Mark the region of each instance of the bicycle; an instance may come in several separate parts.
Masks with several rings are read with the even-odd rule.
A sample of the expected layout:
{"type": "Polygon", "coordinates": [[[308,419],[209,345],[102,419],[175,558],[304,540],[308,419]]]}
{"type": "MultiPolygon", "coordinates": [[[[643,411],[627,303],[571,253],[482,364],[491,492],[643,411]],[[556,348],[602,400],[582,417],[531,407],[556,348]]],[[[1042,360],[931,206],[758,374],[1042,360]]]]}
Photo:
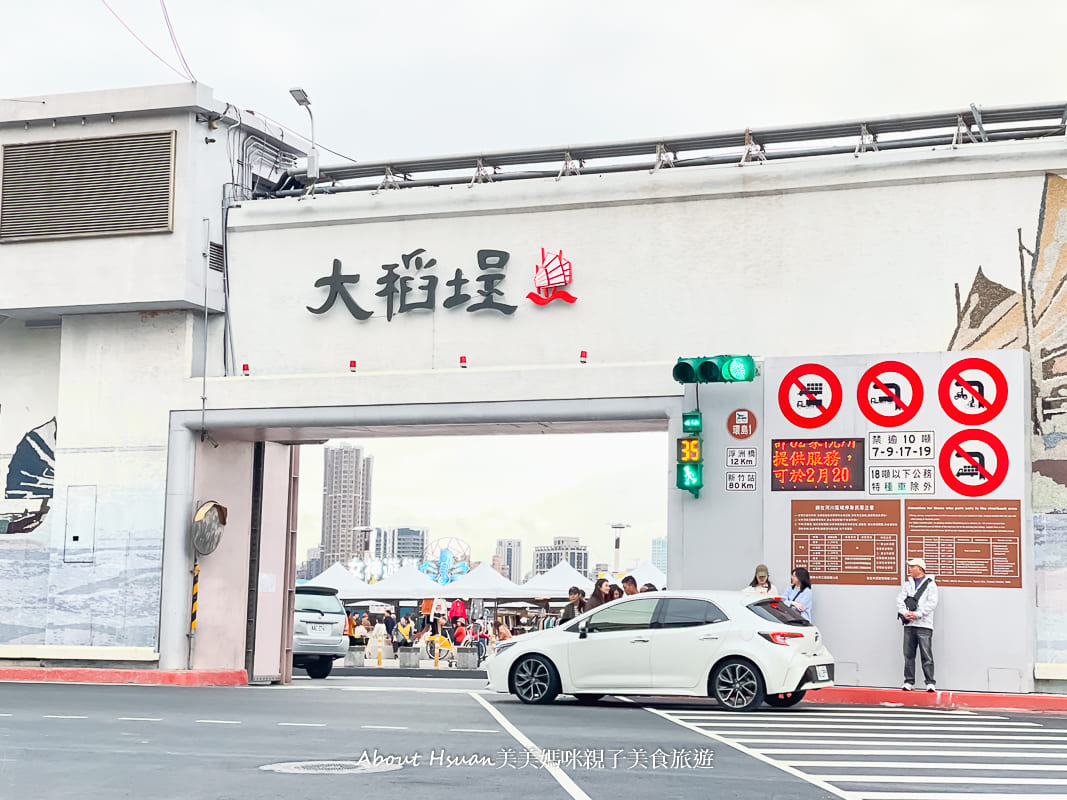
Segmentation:
{"type": "Polygon", "coordinates": [[[438,654],[437,657],[438,661],[446,661],[449,663],[454,663],[456,658],[455,645],[447,635],[436,635],[430,634],[426,638],[424,647],[427,659],[435,659],[435,648],[438,654]]]}

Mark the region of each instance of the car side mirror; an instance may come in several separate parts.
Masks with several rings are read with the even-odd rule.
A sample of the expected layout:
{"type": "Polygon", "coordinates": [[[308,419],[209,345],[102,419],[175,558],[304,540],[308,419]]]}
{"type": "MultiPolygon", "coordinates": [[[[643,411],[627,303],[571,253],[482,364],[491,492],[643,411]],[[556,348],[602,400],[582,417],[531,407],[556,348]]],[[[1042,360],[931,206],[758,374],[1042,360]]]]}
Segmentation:
{"type": "Polygon", "coordinates": [[[588,629],[587,631],[588,624],[588,620],[584,620],[579,623],[578,628],[579,639],[583,639],[587,638],[588,634],[588,629]]]}

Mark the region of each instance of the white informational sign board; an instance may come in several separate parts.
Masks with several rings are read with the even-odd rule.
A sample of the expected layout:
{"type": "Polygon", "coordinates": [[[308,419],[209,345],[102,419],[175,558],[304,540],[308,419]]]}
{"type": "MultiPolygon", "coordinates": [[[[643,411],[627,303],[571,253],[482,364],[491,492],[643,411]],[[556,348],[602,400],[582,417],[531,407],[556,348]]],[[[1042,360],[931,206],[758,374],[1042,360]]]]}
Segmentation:
{"type": "Polygon", "coordinates": [[[766,560],[777,580],[799,565],[810,571],[815,599],[813,617],[842,667],[841,682],[893,686],[901,681],[900,630],[893,607],[909,558],[923,558],[942,591],[935,619],[935,658],[939,672],[957,689],[988,690],[990,675],[1017,675],[1016,691],[1030,691],[1033,684],[1033,645],[1027,633],[1033,612],[1029,486],[1029,363],[1024,350],[780,358],[765,360],[762,372],[766,387],[761,439],[767,455],[762,464],[766,560]],[[980,607],[984,618],[1012,642],[973,643],[974,609],[980,607]],[[884,653],[872,660],[871,650],[857,644],[872,637],[885,640],[884,653]]]}

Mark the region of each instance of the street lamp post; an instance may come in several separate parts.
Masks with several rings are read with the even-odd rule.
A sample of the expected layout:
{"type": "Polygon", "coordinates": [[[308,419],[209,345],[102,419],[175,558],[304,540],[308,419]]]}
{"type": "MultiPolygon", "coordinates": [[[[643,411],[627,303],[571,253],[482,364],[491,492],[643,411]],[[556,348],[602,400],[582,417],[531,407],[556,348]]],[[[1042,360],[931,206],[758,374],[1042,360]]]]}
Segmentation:
{"type": "Polygon", "coordinates": [[[311,102],[306,92],[301,88],[295,87],[290,89],[290,93],[296,102],[307,110],[311,123],[311,149],[307,158],[307,176],[310,181],[315,182],[319,177],[319,170],[318,155],[315,145],[314,118],[310,108],[311,102]]]}
{"type": "Polygon", "coordinates": [[[621,535],[622,529],[632,527],[628,524],[620,523],[611,523],[610,526],[614,531],[614,567],[613,571],[617,576],[620,566],[620,555],[621,535]]]}

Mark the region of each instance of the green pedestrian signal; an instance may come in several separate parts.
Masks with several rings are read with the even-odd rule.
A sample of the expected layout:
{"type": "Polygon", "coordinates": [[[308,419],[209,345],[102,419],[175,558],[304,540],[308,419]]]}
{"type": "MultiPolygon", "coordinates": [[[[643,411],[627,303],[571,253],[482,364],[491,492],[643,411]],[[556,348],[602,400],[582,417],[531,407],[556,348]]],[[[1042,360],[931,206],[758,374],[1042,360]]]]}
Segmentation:
{"type": "Polygon", "coordinates": [[[702,415],[700,411],[692,411],[690,412],[683,412],[682,417],[682,429],[684,433],[697,434],[702,432],[702,415]]]}
{"type": "Polygon", "coordinates": [[[686,462],[684,463],[678,463],[676,469],[676,484],[677,488],[690,491],[694,497],[698,497],[700,490],[703,486],[703,467],[702,463],[694,462],[686,462]]]}

